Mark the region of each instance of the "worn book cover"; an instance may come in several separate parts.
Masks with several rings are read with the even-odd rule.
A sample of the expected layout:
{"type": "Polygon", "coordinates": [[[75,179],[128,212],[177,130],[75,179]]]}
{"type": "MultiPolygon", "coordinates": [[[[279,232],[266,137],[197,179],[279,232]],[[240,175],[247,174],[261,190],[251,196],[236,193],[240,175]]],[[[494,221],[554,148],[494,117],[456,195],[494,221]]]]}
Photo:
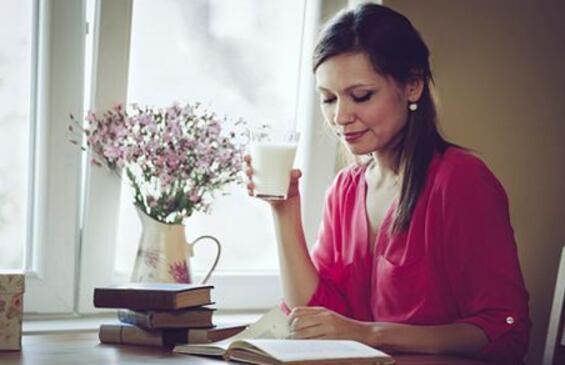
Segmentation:
{"type": "Polygon", "coordinates": [[[171,347],[177,344],[185,344],[188,340],[188,333],[186,329],[156,330],[147,330],[133,325],[125,324],[102,324],[99,329],[98,335],[101,343],[110,344],[124,344],[163,347],[171,347]]]}
{"type": "Polygon", "coordinates": [[[94,306],[100,308],[122,308],[134,310],[174,310],[205,305],[211,303],[211,290],[214,286],[206,285],[180,284],[146,283],[128,283],[114,286],[94,288],[94,306]]]}
{"type": "Polygon", "coordinates": [[[148,329],[161,328],[208,328],[213,327],[212,319],[212,315],[215,309],[208,307],[194,307],[194,308],[171,311],[160,311],[156,310],[142,311],[135,311],[121,308],[118,312],[118,319],[122,322],[131,324],[148,329]]]}
{"type": "Polygon", "coordinates": [[[219,341],[235,335],[245,329],[246,325],[219,324],[213,328],[204,329],[180,328],[156,329],[151,330],[142,328],[130,324],[120,323],[115,324],[104,324],[99,327],[99,336],[100,342],[107,344],[124,344],[163,347],[171,347],[177,344],[195,343],[209,343],[211,339],[219,341]]]}

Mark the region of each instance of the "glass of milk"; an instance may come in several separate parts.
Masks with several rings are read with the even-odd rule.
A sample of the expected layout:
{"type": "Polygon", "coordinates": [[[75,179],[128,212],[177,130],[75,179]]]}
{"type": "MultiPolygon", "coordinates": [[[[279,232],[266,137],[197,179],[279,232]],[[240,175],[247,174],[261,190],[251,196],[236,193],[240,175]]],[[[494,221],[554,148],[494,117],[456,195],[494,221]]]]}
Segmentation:
{"type": "Polygon", "coordinates": [[[287,198],[290,180],[290,176],[293,165],[299,138],[299,133],[291,130],[280,130],[269,128],[262,128],[251,132],[250,155],[251,155],[253,172],[253,181],[255,185],[254,196],[264,199],[271,200],[283,200],[287,198]]]}

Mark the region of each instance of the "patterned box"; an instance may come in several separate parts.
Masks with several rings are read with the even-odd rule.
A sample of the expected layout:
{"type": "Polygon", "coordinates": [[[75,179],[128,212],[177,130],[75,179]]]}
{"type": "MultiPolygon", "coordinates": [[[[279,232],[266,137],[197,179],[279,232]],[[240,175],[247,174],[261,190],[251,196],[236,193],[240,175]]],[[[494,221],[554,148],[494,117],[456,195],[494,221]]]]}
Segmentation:
{"type": "Polygon", "coordinates": [[[24,282],[24,274],[8,273],[0,273],[0,350],[21,350],[22,317],[24,282]]]}

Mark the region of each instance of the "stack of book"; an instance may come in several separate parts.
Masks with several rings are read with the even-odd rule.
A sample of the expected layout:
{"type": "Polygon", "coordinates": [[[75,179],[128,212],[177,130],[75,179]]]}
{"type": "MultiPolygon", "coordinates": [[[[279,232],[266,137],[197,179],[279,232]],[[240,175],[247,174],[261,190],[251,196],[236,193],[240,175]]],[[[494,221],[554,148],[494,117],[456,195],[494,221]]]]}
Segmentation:
{"type": "Polygon", "coordinates": [[[213,314],[215,310],[211,297],[211,286],[183,284],[139,283],[130,283],[125,285],[95,288],[94,295],[94,306],[98,308],[118,308],[118,318],[120,323],[101,325],[99,329],[99,338],[102,343],[143,345],[150,346],[171,347],[177,344],[193,344],[215,342],[232,336],[244,330],[247,325],[215,324],[213,320],[213,314]]]}

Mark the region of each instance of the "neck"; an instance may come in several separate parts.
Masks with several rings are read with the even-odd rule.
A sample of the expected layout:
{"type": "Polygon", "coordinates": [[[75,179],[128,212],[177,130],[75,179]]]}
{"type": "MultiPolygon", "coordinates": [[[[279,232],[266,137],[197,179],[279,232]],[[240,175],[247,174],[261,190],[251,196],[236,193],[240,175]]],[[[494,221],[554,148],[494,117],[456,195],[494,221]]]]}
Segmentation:
{"type": "Polygon", "coordinates": [[[372,155],[371,171],[375,179],[375,183],[376,187],[393,184],[393,185],[399,180],[399,166],[398,155],[393,151],[380,151],[378,152],[373,152],[372,155]]]}

